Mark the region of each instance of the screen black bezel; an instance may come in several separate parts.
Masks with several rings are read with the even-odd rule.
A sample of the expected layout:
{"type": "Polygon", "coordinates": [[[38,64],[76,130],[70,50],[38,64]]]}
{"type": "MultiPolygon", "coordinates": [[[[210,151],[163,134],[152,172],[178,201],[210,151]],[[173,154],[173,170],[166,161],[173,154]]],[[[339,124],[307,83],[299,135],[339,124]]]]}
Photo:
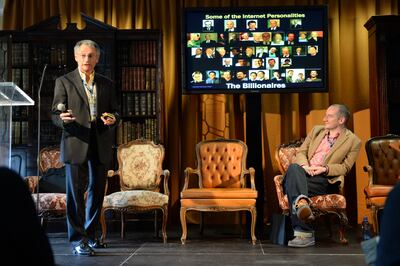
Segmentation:
{"type": "Polygon", "coordinates": [[[328,83],[328,54],[329,50],[328,43],[328,5],[318,5],[316,6],[273,6],[269,7],[265,6],[261,7],[187,7],[182,10],[181,23],[182,27],[181,34],[181,62],[182,66],[181,70],[182,94],[224,94],[271,93],[299,93],[322,92],[329,92],[328,83]],[[311,86],[306,87],[290,88],[242,89],[188,89],[189,81],[186,80],[186,62],[187,34],[186,26],[187,16],[189,12],[194,12],[215,13],[219,12],[224,13],[245,13],[256,12],[260,13],[260,10],[265,10],[265,13],[270,12],[279,12],[279,10],[283,10],[286,12],[298,12],[312,10],[320,10],[323,14],[323,21],[322,30],[324,35],[323,42],[324,47],[323,60],[323,78],[322,76],[323,83],[323,87],[312,87],[312,83],[307,83],[311,86]]]}

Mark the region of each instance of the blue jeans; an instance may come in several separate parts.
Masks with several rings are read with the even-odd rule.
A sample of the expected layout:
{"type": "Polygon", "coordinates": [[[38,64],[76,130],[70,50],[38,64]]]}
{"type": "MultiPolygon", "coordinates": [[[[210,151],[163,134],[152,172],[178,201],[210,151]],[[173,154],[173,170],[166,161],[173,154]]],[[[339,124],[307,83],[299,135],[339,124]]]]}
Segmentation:
{"type": "Polygon", "coordinates": [[[307,174],[303,167],[297,164],[291,164],[288,169],[284,177],[284,190],[288,198],[290,210],[290,214],[292,223],[293,230],[296,232],[313,232],[313,227],[310,225],[305,223],[298,218],[296,212],[295,207],[297,203],[300,199],[304,198],[308,201],[310,201],[309,197],[328,194],[329,189],[330,185],[326,176],[322,175],[311,176],[307,174]]]}

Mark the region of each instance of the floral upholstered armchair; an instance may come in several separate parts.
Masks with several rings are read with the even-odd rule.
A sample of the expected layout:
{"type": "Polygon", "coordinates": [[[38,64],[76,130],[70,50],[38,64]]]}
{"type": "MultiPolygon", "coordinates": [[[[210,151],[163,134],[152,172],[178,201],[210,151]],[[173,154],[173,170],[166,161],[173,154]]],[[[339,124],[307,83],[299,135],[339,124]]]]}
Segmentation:
{"type": "Polygon", "coordinates": [[[169,170],[163,170],[162,167],[165,152],[163,146],[159,144],[155,145],[152,141],[144,140],[135,140],[119,146],[117,153],[119,168],[116,172],[111,170],[108,173],[109,178],[118,174],[120,182],[120,190],[109,195],[105,196],[101,215],[102,235],[102,241],[104,241],[106,236],[106,229],[105,212],[108,210],[116,210],[121,212],[121,235],[124,236],[124,213],[146,212],[160,210],[162,211],[162,233],[164,244],[167,240],[166,226],[168,215],[169,192],[168,181],[170,173],[169,170]]]}
{"type": "Polygon", "coordinates": [[[64,216],[66,212],[66,193],[40,192],[38,194],[38,188],[41,189],[38,185],[42,175],[51,169],[61,168],[64,166],[60,159],[60,151],[59,146],[50,146],[52,147],[47,147],[40,150],[38,158],[38,164],[39,172],[41,176],[29,176],[25,177],[27,183],[32,194],[32,197],[37,207],[38,214],[41,218],[41,224],[43,225],[45,219],[53,217],[57,217],[64,216]]]}
{"type": "MultiPolygon", "coordinates": [[[[334,214],[340,219],[339,236],[340,242],[347,245],[348,241],[345,236],[345,228],[348,224],[348,220],[346,212],[346,200],[343,194],[344,182],[344,176],[339,176],[327,180],[332,184],[339,183],[339,194],[328,194],[311,197],[311,203],[310,205],[316,218],[322,215],[330,214],[334,214]]],[[[298,149],[301,145],[303,141],[301,139],[287,144],[283,144],[278,147],[275,153],[275,159],[281,174],[275,176],[274,179],[279,205],[283,212],[283,214],[289,215],[289,207],[287,195],[284,193],[283,184],[284,174],[292,161],[296,155],[298,149]]]]}
{"type": "Polygon", "coordinates": [[[180,217],[182,229],[181,243],[185,244],[187,235],[186,216],[186,211],[193,210],[203,212],[238,211],[249,211],[251,215],[251,240],[254,246],[256,243],[255,231],[256,213],[256,201],[258,194],[254,184],[255,170],[251,167],[246,169],[247,146],[243,141],[232,139],[219,139],[215,140],[205,140],[200,142],[196,145],[197,163],[197,168],[193,169],[188,166],[185,170],[185,179],[183,188],[181,192],[181,202],[180,217]],[[189,188],[189,178],[193,175],[198,175],[198,187],[189,188]],[[250,177],[250,188],[246,188],[246,178],[250,177]]]}

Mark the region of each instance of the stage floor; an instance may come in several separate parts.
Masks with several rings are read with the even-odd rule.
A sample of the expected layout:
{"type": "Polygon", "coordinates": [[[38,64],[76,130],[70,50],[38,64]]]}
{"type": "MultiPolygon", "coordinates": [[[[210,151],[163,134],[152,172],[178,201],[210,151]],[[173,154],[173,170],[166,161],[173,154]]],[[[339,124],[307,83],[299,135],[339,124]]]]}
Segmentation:
{"type": "Polygon", "coordinates": [[[48,234],[52,247],[55,259],[57,265],[105,265],[109,266],[116,265],[161,265],[165,266],[186,265],[195,266],[228,265],[232,266],[239,265],[347,265],[365,265],[364,256],[360,244],[360,233],[358,228],[349,227],[347,231],[348,245],[344,246],[339,243],[335,228],[333,239],[329,237],[325,228],[317,228],[316,239],[316,246],[307,248],[293,248],[272,244],[268,237],[268,225],[265,232],[264,239],[258,240],[254,247],[247,238],[240,238],[240,231],[236,228],[223,228],[219,226],[205,225],[203,237],[199,233],[199,226],[189,225],[186,245],[180,243],[181,226],[168,227],[168,243],[164,245],[161,238],[155,238],[151,226],[141,226],[129,225],[127,231],[125,239],[121,239],[117,228],[109,232],[107,240],[108,248],[104,249],[97,249],[96,256],[90,257],[72,255],[66,232],[54,232],[48,227],[48,234]]]}

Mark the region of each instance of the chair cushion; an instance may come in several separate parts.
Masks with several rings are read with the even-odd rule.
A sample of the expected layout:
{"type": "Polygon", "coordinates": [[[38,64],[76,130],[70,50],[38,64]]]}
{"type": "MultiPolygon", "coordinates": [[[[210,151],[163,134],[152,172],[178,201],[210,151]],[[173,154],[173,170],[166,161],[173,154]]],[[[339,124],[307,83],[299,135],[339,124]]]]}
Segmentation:
{"type": "Polygon", "coordinates": [[[377,197],[367,198],[367,207],[374,206],[379,208],[383,208],[385,204],[387,198],[386,196],[384,197],[377,197]]]}
{"type": "Polygon", "coordinates": [[[241,188],[240,180],[243,170],[244,165],[243,160],[245,158],[246,148],[241,142],[223,141],[218,141],[214,142],[200,142],[197,147],[198,159],[200,164],[200,168],[202,179],[202,186],[205,188],[241,188]]]}
{"type": "Polygon", "coordinates": [[[42,173],[46,172],[48,169],[53,168],[60,168],[64,165],[60,160],[60,150],[58,146],[54,146],[54,147],[43,148],[40,152],[40,158],[39,165],[41,174],[42,173]]]}
{"type": "Polygon", "coordinates": [[[364,192],[367,198],[376,197],[387,197],[389,193],[393,188],[393,186],[389,185],[370,185],[372,186],[367,186],[364,190],[364,192]]]}
{"type": "Polygon", "coordinates": [[[167,195],[160,193],[151,191],[139,190],[133,190],[129,191],[121,191],[113,193],[109,195],[105,196],[103,203],[103,208],[118,207],[118,208],[139,206],[139,207],[162,206],[169,203],[168,202],[169,199],[167,195]]]}
{"type": "Polygon", "coordinates": [[[400,153],[395,150],[390,144],[394,144],[394,145],[400,141],[398,136],[389,137],[387,136],[377,136],[367,141],[366,146],[366,153],[367,151],[369,165],[371,165],[373,169],[373,183],[383,185],[395,185],[399,181],[400,171],[400,153]]]}
{"type": "Polygon", "coordinates": [[[328,195],[323,195],[311,197],[311,207],[316,208],[323,210],[336,209],[345,209],[346,207],[346,200],[344,196],[339,194],[326,194],[328,195]]]}
{"type": "MultiPolygon", "coordinates": [[[[47,211],[58,211],[62,212],[66,210],[66,194],[62,193],[39,193],[39,207],[38,212],[47,211]]],[[[37,193],[33,193],[32,196],[36,207],[37,197],[37,193]]]]}
{"type": "Polygon", "coordinates": [[[132,145],[127,145],[127,147],[123,146],[123,148],[119,149],[119,156],[122,160],[119,161],[121,174],[120,176],[123,184],[127,189],[134,189],[138,190],[143,189],[153,189],[158,187],[157,180],[161,172],[162,167],[163,151],[160,147],[146,144],[136,144],[132,145]]]}
{"type": "Polygon", "coordinates": [[[36,192],[36,188],[40,178],[39,176],[27,176],[26,178],[25,176],[25,181],[27,184],[31,193],[35,193],[36,192]]]}
{"type": "Polygon", "coordinates": [[[221,199],[181,199],[181,207],[190,207],[194,209],[217,208],[223,208],[219,210],[220,212],[224,208],[229,208],[233,209],[242,208],[247,209],[253,206],[255,206],[256,200],[257,199],[223,199],[219,198],[221,199]]]}
{"type": "Polygon", "coordinates": [[[287,211],[285,210],[289,210],[288,199],[286,193],[285,195],[283,189],[282,185],[283,179],[283,175],[277,175],[274,177],[274,181],[278,199],[279,204],[282,210],[287,211]]]}
{"type": "Polygon", "coordinates": [[[223,199],[250,199],[257,198],[257,191],[249,188],[194,188],[190,189],[184,190],[181,193],[181,198],[187,198],[212,199],[216,198],[223,199]]]}
{"type": "MultiPolygon", "coordinates": [[[[322,195],[311,197],[311,207],[323,210],[341,209],[345,209],[346,207],[346,202],[345,197],[339,194],[328,194],[326,195],[322,195]]],[[[285,194],[284,200],[284,204],[279,204],[283,211],[284,210],[288,210],[289,208],[288,199],[287,201],[287,197],[285,194]],[[283,205],[284,207],[283,209],[282,207],[283,205]]]]}
{"type": "Polygon", "coordinates": [[[289,166],[292,162],[292,161],[295,157],[299,148],[298,146],[292,145],[282,148],[281,147],[278,151],[278,155],[280,160],[279,164],[280,163],[284,172],[286,172],[289,166]]]}
{"type": "Polygon", "coordinates": [[[65,167],[60,167],[62,168],[51,168],[42,175],[39,181],[39,192],[42,193],[66,193],[66,182],[65,167]]]}

